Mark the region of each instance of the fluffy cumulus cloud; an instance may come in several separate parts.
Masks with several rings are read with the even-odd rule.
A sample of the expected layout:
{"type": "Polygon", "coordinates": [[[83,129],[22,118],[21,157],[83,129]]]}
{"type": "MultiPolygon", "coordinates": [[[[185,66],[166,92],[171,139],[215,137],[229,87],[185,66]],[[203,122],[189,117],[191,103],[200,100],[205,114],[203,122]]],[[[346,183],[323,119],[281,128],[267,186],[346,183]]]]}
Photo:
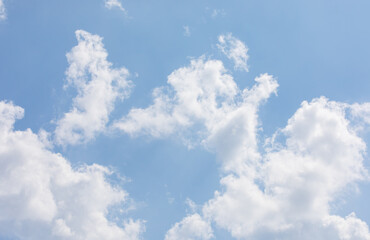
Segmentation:
{"type": "Polygon", "coordinates": [[[166,136],[173,133],[179,129],[192,126],[199,122],[207,123],[209,127],[219,119],[223,118],[224,114],[228,111],[229,104],[219,105],[219,99],[225,99],[226,102],[231,101],[233,97],[237,94],[237,88],[231,76],[227,74],[225,69],[221,61],[209,60],[202,58],[192,60],[190,66],[178,69],[171,74],[168,78],[169,87],[156,88],[153,92],[154,104],[144,109],[137,108],[130,111],[128,115],[115,124],[115,126],[132,135],[141,134],[149,134],[157,137],[166,136]]]}
{"type": "Polygon", "coordinates": [[[116,0],[105,0],[105,7],[109,9],[116,8],[117,8],[125,13],[126,13],[125,7],[124,9],[120,1],[116,0]]]}
{"type": "Polygon", "coordinates": [[[0,0],[0,20],[4,20],[6,17],[6,10],[4,5],[3,0],[0,0]]]}
{"type": "Polygon", "coordinates": [[[129,219],[118,223],[107,217],[109,213],[109,209],[114,206],[121,209],[128,196],[124,190],[109,183],[107,176],[111,173],[109,169],[99,165],[83,166],[77,169],[73,169],[68,161],[59,154],[49,151],[40,140],[39,136],[35,134],[29,129],[22,131],[13,131],[14,121],[23,117],[23,109],[8,102],[0,101],[0,108],[0,234],[0,238],[23,239],[106,239],[139,239],[140,234],[144,229],[143,222],[129,219]]]}
{"type": "MultiPolygon", "coordinates": [[[[272,75],[264,74],[257,76],[252,87],[240,89],[222,62],[202,56],[191,60],[188,66],[177,69],[168,76],[167,86],[156,88],[153,92],[153,103],[145,108],[132,108],[126,116],[113,122],[113,127],[132,136],[147,135],[157,138],[176,136],[182,139],[187,146],[199,145],[216,154],[222,172],[221,189],[215,192],[214,196],[179,222],[174,224],[165,235],[165,240],[208,240],[214,237],[212,225],[225,229],[236,239],[291,239],[370,240],[368,224],[352,213],[347,216],[339,216],[332,213],[332,207],[345,191],[354,191],[357,182],[370,179],[363,163],[366,152],[366,145],[359,133],[370,121],[370,103],[352,105],[329,100],[323,97],[303,102],[284,127],[280,129],[262,144],[260,135],[261,125],[258,115],[259,108],[277,91],[278,84],[272,75]]],[[[50,150],[45,131],[35,135],[31,130],[13,131],[14,121],[23,117],[23,109],[8,102],[0,102],[0,236],[27,239],[139,239],[144,229],[144,222],[128,219],[118,222],[109,214],[111,209],[120,208],[127,198],[127,193],[107,180],[111,172],[107,168],[98,165],[84,166],[74,170],[66,159],[50,150]]],[[[114,69],[107,59],[107,53],[99,36],[80,30],[76,32],[78,43],[67,55],[69,66],[66,72],[68,85],[77,88],[77,95],[73,100],[73,108],[59,120],[54,134],[56,142],[61,145],[84,143],[105,131],[116,101],[127,96],[132,84],[127,78],[129,73],[126,68],[114,69]]],[[[218,48],[235,63],[235,68],[247,71],[248,50],[243,42],[228,34],[219,36],[218,48]]]]}
{"type": "Polygon", "coordinates": [[[220,35],[218,38],[218,42],[217,46],[221,52],[225,54],[228,59],[231,59],[234,63],[234,68],[238,70],[241,70],[248,71],[247,61],[249,57],[247,53],[248,49],[244,43],[238,39],[234,37],[231,33],[229,33],[225,35],[220,35]]]}
{"type": "Polygon", "coordinates": [[[189,216],[188,216],[181,221],[180,223],[176,223],[167,233],[165,237],[165,240],[206,240],[213,238],[213,232],[209,222],[204,221],[200,215],[198,214],[194,214],[189,216]]]}
{"type": "Polygon", "coordinates": [[[129,73],[126,68],[112,68],[112,64],[107,61],[107,53],[102,43],[102,38],[84,31],[80,30],[75,32],[79,44],[73,48],[67,55],[69,66],[66,72],[67,82],[67,86],[71,86],[75,87],[77,91],[77,95],[73,100],[73,105],[69,112],[64,115],[57,123],[57,127],[55,131],[55,142],[61,145],[84,143],[92,139],[99,133],[105,131],[109,118],[110,113],[113,111],[115,102],[123,99],[128,96],[132,83],[128,79],[129,73]]]}
{"type": "Polygon", "coordinates": [[[164,137],[176,133],[181,135],[184,139],[189,140],[188,137],[193,138],[196,131],[199,140],[213,132],[224,124],[225,120],[234,114],[238,115],[237,110],[240,109],[240,105],[250,108],[268,93],[261,89],[264,85],[267,90],[273,92],[277,85],[276,81],[269,75],[262,75],[256,79],[258,84],[251,90],[239,90],[231,75],[228,74],[222,62],[218,60],[206,59],[204,56],[196,59],[191,60],[190,65],[176,70],[168,76],[168,82],[169,86],[165,87],[156,88],[153,92],[154,103],[146,108],[135,108],[130,111],[128,115],[115,123],[116,127],[132,135],[148,134],[157,137],[164,137]]]}
{"type": "MultiPolygon", "coordinates": [[[[279,130],[263,145],[259,142],[261,126],[258,116],[259,107],[277,90],[278,84],[274,78],[266,73],[255,78],[255,85],[248,89],[240,90],[220,61],[202,57],[191,61],[189,65],[175,70],[168,78],[168,86],[155,89],[153,93],[154,103],[148,107],[133,109],[114,126],[132,135],[148,134],[154,137],[179,136],[188,144],[200,144],[210,151],[214,152],[221,163],[222,177],[220,182],[221,190],[215,192],[214,197],[205,203],[200,212],[188,216],[174,226],[167,232],[166,239],[210,239],[212,235],[211,223],[229,231],[232,236],[238,239],[352,239],[370,240],[368,225],[353,213],[345,217],[332,214],[330,210],[344,191],[354,191],[357,182],[368,179],[368,174],[363,165],[366,148],[364,141],[359,137],[358,121],[351,121],[357,118],[368,124],[369,107],[368,103],[350,105],[329,100],[323,97],[303,102],[284,128],[279,130]]],[[[226,46],[236,40],[230,35],[220,37],[220,43],[226,46]]],[[[229,56],[239,56],[236,51],[229,56]]],[[[231,46],[240,46],[235,41],[231,46]]]]}
{"type": "Polygon", "coordinates": [[[355,239],[370,239],[367,225],[353,214],[345,218],[330,214],[330,204],[334,202],[340,193],[351,187],[354,183],[367,177],[367,173],[363,166],[364,154],[366,146],[353,130],[345,115],[345,105],[322,98],[318,98],[309,103],[304,101],[301,107],[288,122],[287,126],[280,131],[286,142],[279,144],[273,142],[274,147],[268,151],[252,169],[253,174],[242,174],[232,171],[221,180],[222,192],[216,192],[215,197],[205,204],[203,208],[204,216],[215,221],[217,225],[230,231],[233,236],[239,239],[266,239],[278,237],[284,239],[355,239]]]}

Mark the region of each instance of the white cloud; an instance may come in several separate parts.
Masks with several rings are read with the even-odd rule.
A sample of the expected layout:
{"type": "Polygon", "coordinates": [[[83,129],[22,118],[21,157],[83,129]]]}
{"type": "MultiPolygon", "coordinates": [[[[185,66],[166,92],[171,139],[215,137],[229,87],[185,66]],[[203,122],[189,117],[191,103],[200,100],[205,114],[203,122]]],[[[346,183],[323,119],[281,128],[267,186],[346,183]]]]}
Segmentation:
{"type": "Polygon", "coordinates": [[[240,174],[248,174],[255,175],[253,167],[257,164],[261,157],[257,148],[258,143],[257,138],[259,123],[257,114],[259,105],[271,96],[269,95],[276,93],[278,85],[277,81],[272,76],[264,73],[255,79],[256,83],[251,89],[243,89],[242,96],[243,101],[236,104],[235,108],[220,119],[209,132],[208,136],[203,141],[207,149],[213,151],[222,162],[224,171],[234,171],[240,174]]]}
{"type": "Polygon", "coordinates": [[[129,74],[128,70],[124,67],[116,69],[112,68],[112,64],[106,60],[108,55],[102,43],[102,38],[84,31],[79,30],[75,32],[79,44],[73,48],[67,55],[69,66],[66,72],[68,86],[74,86],[77,90],[78,94],[73,100],[73,106],[71,110],[62,117],[57,123],[57,127],[55,131],[55,139],[57,143],[63,145],[84,143],[92,139],[99,133],[104,131],[109,120],[109,116],[113,109],[116,100],[121,100],[128,96],[132,83],[127,78],[129,74]]]}
{"type": "MultiPolygon", "coordinates": [[[[221,180],[223,191],[215,193],[215,197],[204,205],[203,213],[207,218],[212,219],[221,227],[229,230],[233,236],[239,239],[269,239],[273,238],[294,239],[355,239],[370,239],[366,223],[358,219],[353,215],[344,218],[330,214],[330,204],[334,202],[340,193],[350,187],[357,181],[362,180],[366,177],[367,173],[362,164],[366,146],[353,130],[345,116],[345,105],[322,98],[314,99],[311,103],[303,102],[301,107],[288,122],[287,126],[281,131],[286,137],[285,146],[267,153],[259,159],[257,155],[256,162],[251,161],[246,157],[242,160],[251,170],[244,173],[239,171],[223,169],[230,173],[221,180]]],[[[228,151],[227,140],[219,139],[225,142],[224,148],[228,151]]],[[[243,138],[249,138],[247,131],[243,138]]],[[[236,144],[243,142],[239,140],[236,144]]]]}
{"type": "Polygon", "coordinates": [[[238,70],[241,70],[248,71],[247,61],[249,57],[247,53],[248,49],[243,42],[238,39],[234,37],[233,37],[231,33],[229,33],[225,35],[220,35],[218,38],[218,42],[217,46],[221,52],[225,54],[228,59],[231,59],[234,63],[234,68],[238,70]]]}
{"type": "Polygon", "coordinates": [[[6,10],[4,5],[3,0],[0,0],[0,20],[2,20],[6,19],[6,10]]]}
{"type": "MultiPolygon", "coordinates": [[[[351,214],[345,218],[331,214],[331,204],[335,202],[341,193],[355,187],[355,183],[368,177],[367,172],[364,168],[363,163],[366,146],[362,139],[358,136],[345,113],[348,105],[328,100],[324,98],[318,98],[309,103],[304,101],[301,107],[288,122],[287,126],[279,131],[285,138],[285,143],[272,144],[276,147],[262,155],[258,149],[257,136],[258,121],[256,113],[258,105],[247,102],[229,114],[219,126],[212,129],[209,136],[205,141],[207,147],[216,153],[223,163],[222,170],[226,176],[221,179],[222,191],[216,191],[215,196],[204,205],[202,211],[203,218],[214,222],[220,227],[226,229],[237,239],[344,239],[357,239],[366,240],[370,239],[370,235],[367,224],[351,214]]],[[[190,225],[191,218],[186,217],[183,221],[173,227],[168,234],[181,230],[181,234],[190,234],[193,232],[185,227],[180,227],[185,222],[190,225]]],[[[250,99],[257,99],[255,92],[263,93],[268,88],[257,85],[256,90],[246,92],[250,99]]],[[[262,96],[268,97],[268,93],[262,96]]]]}
{"type": "Polygon", "coordinates": [[[185,202],[188,208],[188,210],[186,211],[193,213],[197,212],[198,207],[196,203],[194,202],[189,198],[187,198],[185,202]]]}
{"type": "Polygon", "coordinates": [[[23,109],[3,100],[0,104],[0,221],[0,236],[21,239],[117,239],[138,239],[140,234],[145,229],[142,221],[127,220],[123,223],[117,223],[110,220],[107,216],[111,207],[122,208],[122,204],[126,202],[128,196],[126,192],[117,186],[111,185],[106,177],[112,173],[105,167],[98,165],[83,166],[77,169],[73,169],[68,161],[59,154],[48,151],[37,135],[29,129],[22,131],[13,131],[14,121],[23,117],[23,109]]]}
{"type": "Polygon", "coordinates": [[[189,26],[183,26],[184,31],[183,35],[184,33],[184,36],[189,37],[191,36],[191,34],[189,26]]]}
{"type": "Polygon", "coordinates": [[[367,103],[358,107],[329,100],[323,97],[308,102],[304,101],[301,106],[289,121],[286,127],[277,131],[274,138],[269,139],[270,145],[261,150],[259,142],[260,122],[258,118],[258,109],[263,102],[276,92],[278,85],[275,79],[267,74],[263,74],[255,79],[256,83],[252,88],[240,90],[219,60],[207,60],[203,57],[191,61],[189,66],[179,68],[169,75],[167,88],[158,88],[153,91],[154,103],[148,107],[132,109],[127,116],[115,123],[116,127],[132,135],[145,134],[160,138],[172,135],[180,136],[189,145],[201,143],[206,149],[215,153],[221,164],[221,170],[224,176],[220,181],[222,189],[216,192],[213,198],[204,204],[200,213],[194,213],[173,226],[167,233],[166,239],[190,239],[194,238],[207,239],[210,235],[200,237],[193,234],[212,232],[210,222],[214,222],[220,227],[226,229],[237,239],[353,239],[370,239],[367,224],[352,214],[344,218],[331,214],[331,207],[343,192],[353,190],[357,182],[367,179],[368,175],[363,163],[366,146],[364,142],[357,134],[356,123],[349,120],[357,115],[366,120],[368,112],[367,103]],[[208,231],[194,230],[193,226],[199,226],[198,221],[206,222],[208,231]],[[285,141],[275,143],[277,135],[285,141]],[[348,116],[348,108],[352,114],[348,116]]]}
{"type": "Polygon", "coordinates": [[[192,60],[190,66],[181,68],[171,73],[168,79],[169,87],[156,88],[153,92],[154,104],[144,109],[132,109],[127,116],[120,121],[115,126],[132,135],[141,134],[149,134],[155,137],[162,137],[173,133],[179,130],[183,127],[188,127],[193,125],[197,122],[206,122],[210,124],[211,118],[215,117],[214,122],[223,116],[216,116],[228,110],[229,106],[228,102],[232,102],[233,98],[238,92],[236,85],[231,76],[227,74],[222,62],[214,60],[205,60],[202,56],[201,58],[192,60]],[[225,104],[221,105],[221,100],[225,99],[225,104]]]}
{"type": "Polygon", "coordinates": [[[344,240],[355,240],[370,239],[370,234],[369,229],[366,223],[357,218],[355,214],[351,212],[351,214],[344,218],[343,218],[336,216],[330,216],[325,219],[324,220],[324,226],[329,228],[333,228],[334,231],[338,232],[339,239],[344,240]]]}
{"type": "Polygon", "coordinates": [[[116,8],[117,8],[124,12],[125,14],[126,12],[126,11],[123,7],[120,1],[116,0],[105,0],[105,7],[109,9],[116,8]]]}
{"type": "Polygon", "coordinates": [[[253,89],[241,91],[237,87],[231,75],[228,74],[221,61],[215,60],[207,60],[203,57],[191,60],[190,65],[176,70],[168,76],[168,81],[169,87],[156,88],[153,92],[154,103],[145,109],[137,108],[132,109],[128,115],[115,123],[116,127],[131,135],[136,135],[147,134],[156,137],[164,137],[173,134],[179,135],[191,144],[200,142],[223,123],[228,116],[236,114],[242,105],[248,108],[267,97],[270,93],[275,91],[277,84],[271,76],[265,75],[256,78],[257,84],[253,89]],[[196,136],[194,136],[194,132],[197,132],[196,136]]]}
{"type": "MultiPolygon", "coordinates": [[[[331,214],[331,206],[342,192],[353,189],[357,182],[366,179],[368,175],[362,164],[366,148],[364,141],[357,134],[358,128],[348,119],[359,118],[368,123],[368,104],[352,105],[330,101],[323,97],[309,102],[305,101],[289,121],[286,127],[279,130],[268,142],[272,145],[261,150],[259,140],[260,122],[258,118],[259,107],[276,91],[278,84],[274,78],[266,73],[255,78],[255,85],[248,89],[240,90],[221,61],[201,57],[190,61],[189,65],[176,70],[168,76],[168,86],[157,88],[153,91],[153,104],[145,108],[134,108],[124,117],[114,123],[115,127],[133,136],[146,135],[160,138],[175,135],[180,137],[187,145],[202,144],[206,149],[215,153],[221,164],[222,175],[220,191],[216,191],[214,197],[205,203],[201,209],[201,214],[194,208],[192,213],[176,224],[167,232],[166,239],[209,239],[213,236],[211,222],[227,230],[237,239],[270,239],[274,238],[289,239],[370,239],[367,224],[352,214],[344,218],[331,214]],[[276,134],[285,140],[276,143],[276,134]]],[[[235,61],[236,67],[246,70],[247,48],[238,40],[229,35],[219,37],[219,47],[235,61]],[[245,49],[229,51],[228,48],[245,49]]],[[[60,220],[57,231],[69,236],[70,232],[60,220]]]]}
{"type": "Polygon", "coordinates": [[[167,233],[165,237],[165,240],[208,240],[212,238],[213,238],[213,232],[209,222],[203,220],[199,214],[194,214],[189,216],[188,216],[181,221],[180,223],[176,223],[167,233]]]}

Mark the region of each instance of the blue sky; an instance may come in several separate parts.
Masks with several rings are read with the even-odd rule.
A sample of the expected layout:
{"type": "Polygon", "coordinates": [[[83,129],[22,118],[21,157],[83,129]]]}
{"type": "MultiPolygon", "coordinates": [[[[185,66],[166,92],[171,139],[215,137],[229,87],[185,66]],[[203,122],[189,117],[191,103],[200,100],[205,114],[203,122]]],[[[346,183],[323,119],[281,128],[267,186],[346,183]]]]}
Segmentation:
{"type": "Polygon", "coordinates": [[[368,202],[370,197],[368,169],[370,165],[365,145],[369,143],[370,103],[370,59],[369,1],[363,1],[193,1],[123,1],[87,0],[45,1],[0,0],[0,129],[2,133],[0,156],[0,179],[0,239],[300,239],[370,239],[368,202]]]}

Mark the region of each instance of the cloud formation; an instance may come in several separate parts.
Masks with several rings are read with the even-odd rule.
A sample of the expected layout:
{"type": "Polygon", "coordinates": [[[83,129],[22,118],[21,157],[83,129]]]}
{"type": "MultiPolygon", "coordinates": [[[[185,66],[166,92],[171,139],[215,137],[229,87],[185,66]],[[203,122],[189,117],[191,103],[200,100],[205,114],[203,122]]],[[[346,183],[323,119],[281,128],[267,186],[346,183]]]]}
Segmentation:
{"type": "MultiPolygon", "coordinates": [[[[168,87],[162,87],[154,89],[153,94],[153,104],[146,108],[134,108],[130,110],[129,114],[115,123],[116,127],[129,134],[134,136],[148,134],[157,137],[165,137],[175,133],[180,134],[186,141],[188,136],[192,138],[196,135],[199,135],[199,141],[204,135],[208,135],[213,129],[218,127],[230,113],[234,111],[243,100],[247,90],[243,91],[239,90],[233,80],[232,76],[228,74],[222,62],[218,60],[206,59],[204,56],[196,59],[191,60],[190,65],[176,70],[168,76],[168,87]]],[[[273,85],[276,84],[269,75],[263,75],[256,79],[262,84],[273,85]]],[[[253,97],[249,97],[251,101],[256,100],[258,94],[265,94],[259,93],[257,88],[253,97]]]]}
{"type": "Polygon", "coordinates": [[[126,11],[123,7],[121,3],[122,2],[120,2],[117,0],[105,0],[105,7],[109,9],[116,8],[120,9],[122,12],[126,13],[126,11]]]}
{"type": "Polygon", "coordinates": [[[231,33],[229,33],[225,35],[220,35],[218,38],[218,42],[217,46],[220,51],[226,55],[226,57],[234,62],[234,68],[237,70],[241,70],[248,71],[247,61],[249,57],[247,53],[248,53],[248,49],[244,43],[238,39],[234,37],[231,33]]]}
{"type": "Polygon", "coordinates": [[[13,131],[14,121],[23,117],[24,110],[10,102],[0,101],[0,236],[21,239],[68,239],[72,240],[83,239],[128,239],[139,239],[139,235],[144,231],[143,221],[134,221],[130,219],[117,223],[108,217],[109,209],[114,206],[116,210],[123,209],[123,204],[127,201],[128,194],[120,188],[109,183],[107,178],[112,172],[107,168],[96,164],[73,169],[68,161],[59,154],[49,151],[38,136],[29,129],[22,131],[13,131]]]}
{"type": "MultiPolygon", "coordinates": [[[[277,92],[278,82],[269,74],[262,74],[255,79],[255,85],[248,89],[240,90],[220,61],[201,57],[192,60],[188,66],[177,69],[167,77],[169,86],[158,88],[153,91],[153,104],[146,108],[134,108],[123,118],[115,123],[116,127],[131,135],[148,135],[159,138],[177,135],[188,145],[200,144],[210,151],[215,153],[221,165],[222,177],[220,181],[221,190],[215,192],[214,197],[204,204],[201,211],[187,216],[167,232],[166,239],[210,239],[212,235],[211,223],[229,231],[232,236],[238,239],[353,239],[370,240],[368,225],[353,213],[345,217],[331,214],[332,207],[344,191],[354,191],[357,182],[367,180],[368,173],[363,164],[367,144],[359,137],[357,122],[350,120],[356,117],[367,123],[370,110],[368,103],[350,105],[329,100],[324,97],[314,99],[310,102],[304,101],[283,129],[279,130],[261,146],[259,133],[261,126],[258,116],[259,107],[273,94],[277,92]]],[[[233,38],[229,35],[219,42],[225,43],[233,38]]]]}
{"type": "Polygon", "coordinates": [[[353,214],[345,218],[330,214],[330,204],[334,202],[342,191],[354,186],[357,181],[364,180],[367,176],[367,172],[362,164],[366,147],[362,139],[356,135],[345,115],[344,105],[324,98],[319,98],[310,102],[303,102],[301,107],[288,122],[288,125],[280,131],[286,141],[274,149],[269,151],[253,166],[245,160],[245,164],[251,167],[251,173],[243,173],[232,171],[220,181],[224,191],[214,193],[214,198],[208,201],[203,208],[205,218],[212,219],[217,225],[230,231],[233,236],[240,239],[267,239],[275,237],[286,239],[310,239],[314,237],[320,239],[370,239],[370,235],[367,224],[359,219],[353,214]]]}
{"type": "Polygon", "coordinates": [[[167,233],[164,240],[208,240],[212,238],[213,238],[213,232],[209,222],[204,221],[199,214],[192,214],[194,215],[190,215],[183,219],[180,223],[176,223],[167,233]]]}
{"type": "Polygon", "coordinates": [[[0,21],[6,19],[6,11],[5,6],[3,2],[3,0],[0,0],[0,21]]]}
{"type": "MultiPolygon", "coordinates": [[[[344,191],[353,191],[357,182],[370,179],[363,163],[367,145],[359,135],[362,126],[370,124],[370,103],[351,105],[330,100],[324,97],[302,102],[301,106],[288,121],[286,126],[279,130],[262,145],[260,141],[261,123],[258,116],[259,109],[268,98],[277,92],[278,84],[273,75],[260,74],[251,88],[240,89],[222,62],[202,56],[191,60],[189,65],[175,70],[168,77],[168,85],[154,89],[152,104],[145,108],[134,108],[124,117],[114,122],[113,127],[132,136],[147,135],[157,138],[176,136],[182,139],[187,146],[199,145],[216,154],[222,174],[220,182],[221,188],[202,207],[172,226],[165,235],[165,240],[212,239],[213,235],[212,224],[225,229],[236,239],[313,239],[370,240],[368,224],[352,213],[345,217],[332,214],[332,207],[344,191]]],[[[13,131],[14,121],[23,117],[24,110],[8,102],[0,102],[0,221],[0,236],[26,239],[138,239],[145,229],[143,221],[128,219],[120,223],[108,217],[110,206],[121,206],[127,199],[127,192],[109,182],[110,169],[99,165],[84,166],[76,170],[60,155],[49,150],[43,133],[35,134],[30,130],[13,131]]],[[[67,55],[69,66],[66,72],[68,85],[77,88],[77,97],[73,99],[73,108],[59,120],[54,134],[56,142],[61,145],[85,143],[105,131],[115,102],[128,96],[132,84],[128,79],[128,70],[124,68],[114,69],[107,59],[107,53],[99,36],[78,29],[76,33],[78,44],[67,55]]],[[[234,61],[235,69],[247,70],[248,50],[245,44],[231,35],[219,35],[217,47],[230,59],[234,61]]],[[[118,1],[106,1],[113,5],[118,1]]]]}
{"type": "Polygon", "coordinates": [[[88,141],[94,139],[97,134],[104,131],[109,120],[109,114],[113,111],[116,100],[122,100],[128,96],[133,82],[128,80],[129,72],[126,68],[112,68],[112,64],[107,61],[108,54],[103,45],[101,36],[94,35],[82,30],[77,30],[76,35],[79,44],[73,48],[67,55],[69,66],[66,72],[67,82],[67,86],[73,86],[77,91],[77,95],[73,100],[73,105],[70,111],[57,121],[57,127],[55,131],[55,139],[56,143],[62,145],[86,143],[88,141]]]}

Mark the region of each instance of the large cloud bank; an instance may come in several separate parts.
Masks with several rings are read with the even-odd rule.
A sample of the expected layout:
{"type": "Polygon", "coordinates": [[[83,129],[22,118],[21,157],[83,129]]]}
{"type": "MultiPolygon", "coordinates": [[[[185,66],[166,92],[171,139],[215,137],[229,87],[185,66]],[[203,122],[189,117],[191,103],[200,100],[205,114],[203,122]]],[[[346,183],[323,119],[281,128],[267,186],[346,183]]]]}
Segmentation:
{"type": "Polygon", "coordinates": [[[117,8],[123,12],[126,13],[126,9],[124,8],[123,7],[120,1],[116,0],[105,0],[105,7],[109,9],[116,8],[117,8]]]}
{"type": "Polygon", "coordinates": [[[225,54],[227,58],[233,61],[234,65],[234,69],[248,71],[248,67],[247,62],[249,57],[248,54],[248,49],[244,43],[237,38],[231,35],[233,34],[229,33],[224,35],[220,35],[218,38],[218,42],[217,46],[220,51],[225,54]]]}
{"type": "Polygon", "coordinates": [[[109,183],[106,177],[112,174],[110,170],[100,165],[82,166],[77,169],[73,169],[68,161],[62,156],[47,149],[38,136],[29,129],[22,131],[13,131],[14,121],[23,117],[24,110],[10,102],[0,101],[0,108],[0,235],[25,239],[134,239],[138,239],[139,234],[144,230],[142,222],[129,219],[125,222],[117,223],[107,218],[109,212],[109,208],[115,206],[120,210],[129,195],[124,190],[109,183]]]}
{"type": "MultiPolygon", "coordinates": [[[[201,146],[215,154],[221,166],[221,189],[215,192],[213,197],[201,205],[198,212],[193,212],[171,227],[164,236],[166,240],[213,239],[215,226],[225,229],[236,239],[291,239],[370,240],[369,226],[353,213],[346,216],[339,216],[332,213],[332,207],[343,192],[355,190],[357,182],[369,180],[368,173],[363,164],[366,152],[366,144],[359,134],[370,122],[370,103],[358,104],[349,104],[332,101],[324,97],[316,98],[311,101],[304,101],[285,126],[263,142],[260,137],[261,125],[258,114],[259,109],[277,90],[278,84],[275,78],[267,73],[256,77],[253,87],[240,89],[222,61],[208,58],[204,56],[191,60],[189,65],[173,71],[168,77],[168,85],[154,89],[152,104],[145,108],[132,108],[127,115],[119,119],[109,119],[116,101],[127,97],[132,84],[128,79],[128,70],[124,68],[112,68],[112,64],[107,61],[107,52],[104,48],[101,37],[80,30],[76,32],[78,43],[67,55],[69,66],[66,72],[68,85],[74,86],[77,91],[72,107],[56,124],[53,140],[55,144],[63,145],[85,143],[110,128],[133,136],[148,135],[156,138],[179,137],[187,147],[201,146]]],[[[0,236],[29,239],[139,239],[144,229],[144,221],[128,219],[122,222],[113,221],[109,214],[113,209],[116,215],[129,194],[109,182],[110,170],[100,165],[83,166],[75,170],[66,159],[49,149],[42,136],[29,131],[13,131],[14,121],[23,117],[23,109],[9,102],[1,101],[0,109],[0,236]]],[[[238,39],[228,34],[219,36],[219,49],[235,64],[235,68],[247,71],[248,48],[238,39]]]]}
{"type": "MultiPolygon", "coordinates": [[[[263,74],[255,79],[255,85],[249,89],[239,89],[221,61],[201,57],[191,61],[190,65],[176,70],[168,77],[168,86],[154,89],[153,94],[153,104],[145,108],[134,108],[114,126],[133,136],[148,135],[155,137],[179,136],[188,145],[201,145],[215,153],[221,163],[222,177],[220,181],[222,189],[216,192],[213,198],[203,204],[201,212],[188,215],[168,231],[165,239],[209,239],[213,236],[211,225],[214,224],[229,231],[234,238],[242,239],[370,239],[369,227],[353,213],[345,217],[338,216],[331,214],[331,206],[344,191],[354,189],[357,181],[368,180],[368,174],[363,165],[366,145],[357,132],[362,128],[350,119],[360,118],[363,124],[369,122],[369,104],[356,104],[352,105],[328,100],[324,97],[314,99],[310,102],[304,101],[301,106],[289,120],[286,126],[278,131],[262,145],[259,141],[260,122],[258,118],[258,109],[272,94],[276,93],[278,85],[276,80],[268,74],[263,74]]],[[[246,60],[249,56],[238,53],[246,53],[247,47],[230,34],[219,36],[219,48],[240,68],[247,70],[246,60]]]]}
{"type": "Polygon", "coordinates": [[[145,230],[144,221],[129,219],[123,214],[129,206],[128,193],[121,188],[110,183],[109,179],[112,171],[106,167],[95,164],[89,166],[85,165],[75,168],[61,154],[52,152],[53,144],[67,145],[87,142],[95,137],[99,133],[104,131],[115,101],[126,97],[132,83],[127,80],[128,72],[125,68],[113,69],[107,59],[107,53],[103,46],[101,37],[81,30],[75,32],[79,43],[66,55],[70,65],[66,72],[68,84],[76,87],[78,95],[73,100],[73,108],[58,121],[51,143],[47,138],[51,135],[41,130],[39,135],[34,133],[29,129],[22,131],[13,131],[14,121],[23,117],[24,111],[21,107],[15,106],[12,102],[0,101],[0,238],[5,237],[20,239],[68,239],[72,240],[83,239],[110,239],[123,240],[140,239],[141,233],[145,230]]]}

